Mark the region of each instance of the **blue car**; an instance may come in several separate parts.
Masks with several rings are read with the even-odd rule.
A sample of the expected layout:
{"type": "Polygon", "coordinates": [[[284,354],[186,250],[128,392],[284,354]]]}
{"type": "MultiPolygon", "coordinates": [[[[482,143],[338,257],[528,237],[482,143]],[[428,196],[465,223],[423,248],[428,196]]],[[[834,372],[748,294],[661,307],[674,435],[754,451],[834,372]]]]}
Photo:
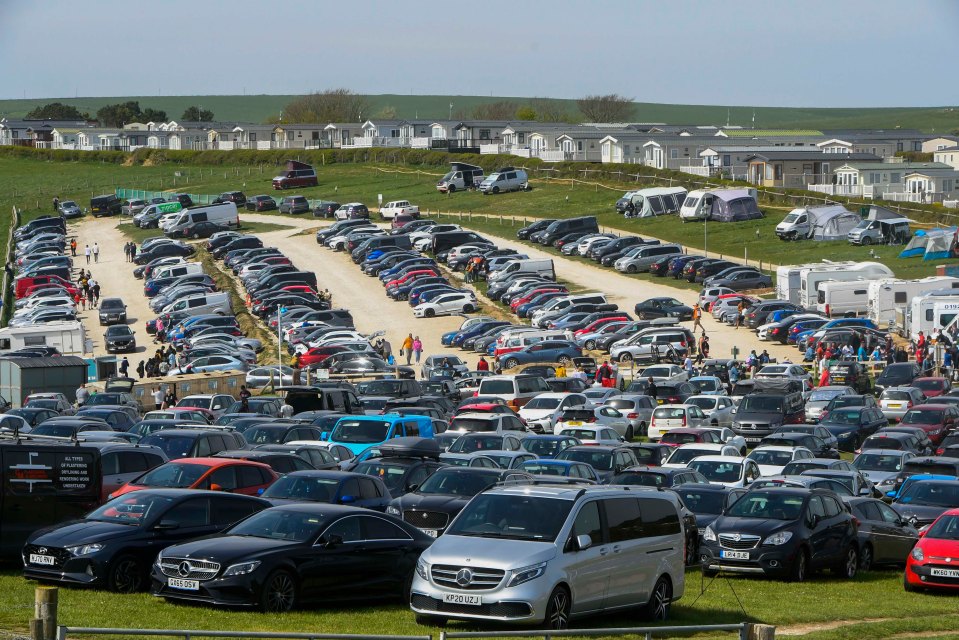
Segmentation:
{"type": "Polygon", "coordinates": [[[578,439],[570,436],[565,436],[545,434],[535,434],[524,437],[521,441],[521,445],[523,449],[538,456],[542,460],[554,458],[567,447],[582,444],[578,439]]]}
{"type": "Polygon", "coordinates": [[[384,415],[350,415],[340,418],[326,438],[330,442],[342,445],[355,454],[359,454],[371,447],[382,443],[393,438],[410,436],[433,438],[433,423],[430,417],[410,414],[403,416],[396,414],[386,414],[384,415]]]}
{"type": "Polygon", "coordinates": [[[517,307],[516,314],[520,317],[525,318],[530,316],[534,310],[538,309],[551,299],[559,297],[564,297],[570,295],[568,291],[555,291],[540,294],[529,301],[517,307]]]}
{"type": "Polygon", "coordinates": [[[510,323],[503,321],[488,321],[471,326],[466,330],[457,333],[451,341],[451,346],[461,346],[469,338],[475,337],[497,326],[503,326],[510,323]]]}
{"type": "Polygon", "coordinates": [[[593,467],[583,462],[567,460],[545,459],[524,461],[517,469],[538,476],[556,476],[600,484],[601,479],[593,467]]]}
{"type": "Polygon", "coordinates": [[[878,328],[875,322],[867,318],[837,318],[828,322],[821,327],[820,330],[851,326],[872,329],[876,329],[878,328]]]}
{"type": "Polygon", "coordinates": [[[411,267],[429,267],[436,266],[436,262],[429,258],[423,257],[419,257],[402,261],[390,268],[384,270],[379,273],[379,278],[384,284],[392,280],[396,277],[403,271],[411,267]]]}
{"type": "Polygon", "coordinates": [[[886,493],[886,496],[895,500],[898,495],[902,494],[907,487],[912,483],[927,480],[937,480],[954,481],[959,480],[956,476],[941,474],[916,474],[905,478],[897,490],[890,491],[886,493]]]}
{"type": "Polygon", "coordinates": [[[780,322],[786,318],[793,315],[806,312],[804,310],[796,309],[783,309],[772,312],[766,321],[767,323],[774,322],[780,322]]]}
{"type": "Polygon", "coordinates": [[[262,493],[261,497],[275,506],[300,502],[314,502],[334,504],[345,504],[384,512],[392,499],[388,490],[380,478],[364,474],[340,471],[329,471],[306,470],[291,472],[281,477],[262,493]]]}
{"type": "Polygon", "coordinates": [[[677,279],[681,276],[683,269],[688,262],[693,259],[698,257],[700,257],[692,254],[688,254],[674,258],[669,263],[669,267],[665,275],[677,279]]]}
{"type": "Polygon", "coordinates": [[[820,329],[820,328],[829,321],[823,320],[814,320],[800,321],[790,327],[787,337],[787,343],[797,344],[800,335],[809,335],[820,329]]]}
{"type": "Polygon", "coordinates": [[[582,351],[574,342],[562,340],[545,340],[533,344],[521,350],[505,354],[499,357],[497,362],[504,369],[510,369],[520,365],[531,363],[556,363],[571,364],[574,358],[582,357],[582,351]]]}

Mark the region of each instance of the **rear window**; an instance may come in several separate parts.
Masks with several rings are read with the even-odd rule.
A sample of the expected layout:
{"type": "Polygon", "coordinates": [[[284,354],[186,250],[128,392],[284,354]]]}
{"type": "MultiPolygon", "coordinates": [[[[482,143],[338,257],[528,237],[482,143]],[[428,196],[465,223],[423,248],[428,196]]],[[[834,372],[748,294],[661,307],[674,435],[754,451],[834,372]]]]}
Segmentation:
{"type": "Polygon", "coordinates": [[[669,407],[665,408],[661,407],[655,410],[653,416],[654,418],[667,419],[682,419],[685,415],[685,409],[677,407],[669,407]]]}
{"type": "Polygon", "coordinates": [[[586,421],[594,418],[594,411],[587,409],[568,409],[563,411],[562,417],[562,421],[586,421]]]}
{"type": "Polygon", "coordinates": [[[451,424],[451,428],[455,430],[461,429],[470,432],[492,432],[496,431],[496,426],[497,422],[494,420],[489,420],[466,418],[454,418],[451,424]]]}
{"type": "Polygon", "coordinates": [[[661,441],[662,443],[677,444],[683,444],[695,442],[697,437],[696,435],[688,433],[682,433],[668,432],[662,435],[661,441]]]}
{"type": "Polygon", "coordinates": [[[480,383],[479,394],[514,394],[514,385],[512,380],[485,380],[480,383]]]}

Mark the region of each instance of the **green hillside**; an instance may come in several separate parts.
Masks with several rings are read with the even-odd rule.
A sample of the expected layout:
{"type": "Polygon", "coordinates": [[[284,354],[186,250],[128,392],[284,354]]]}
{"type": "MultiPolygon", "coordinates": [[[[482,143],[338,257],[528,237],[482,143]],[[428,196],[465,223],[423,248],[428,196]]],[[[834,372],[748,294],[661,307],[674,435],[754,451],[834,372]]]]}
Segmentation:
{"type": "MultiPolygon", "coordinates": [[[[851,128],[916,128],[931,132],[947,132],[959,128],[959,107],[835,108],[790,108],[737,106],[679,105],[637,102],[633,121],[678,124],[725,124],[728,120],[731,124],[759,128],[801,128],[824,129],[851,128]]],[[[247,96],[162,96],[26,99],[0,100],[0,117],[22,117],[34,107],[55,101],[63,102],[93,113],[103,105],[137,99],[142,109],[149,107],[165,110],[171,118],[176,118],[189,106],[198,105],[213,111],[217,120],[260,122],[277,115],[292,97],[288,95],[251,95],[247,96]]],[[[453,102],[453,113],[467,113],[476,105],[506,100],[522,105],[529,102],[529,98],[511,97],[426,95],[422,96],[383,94],[368,96],[371,117],[385,107],[393,107],[399,118],[447,119],[453,102]]],[[[576,113],[575,100],[558,100],[571,115],[576,113]]]]}

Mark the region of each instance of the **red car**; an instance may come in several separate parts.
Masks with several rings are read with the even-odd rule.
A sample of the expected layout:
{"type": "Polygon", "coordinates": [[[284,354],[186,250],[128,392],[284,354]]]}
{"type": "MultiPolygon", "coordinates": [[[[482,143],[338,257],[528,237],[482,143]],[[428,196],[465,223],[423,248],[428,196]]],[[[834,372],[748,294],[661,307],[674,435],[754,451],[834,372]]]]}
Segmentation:
{"type": "Polygon", "coordinates": [[[25,291],[23,297],[28,298],[32,296],[37,292],[49,289],[55,289],[60,290],[68,294],[72,297],[78,293],[79,289],[72,285],[68,286],[52,283],[43,284],[32,286],[25,291]]]}
{"type": "Polygon", "coordinates": [[[45,284],[57,284],[66,288],[73,287],[73,283],[56,275],[39,275],[30,277],[20,277],[15,280],[15,297],[18,299],[24,297],[28,289],[35,286],[45,284]]]}
{"type": "Polygon", "coordinates": [[[151,488],[166,488],[218,490],[254,496],[271,485],[279,476],[267,465],[263,463],[225,458],[207,458],[185,458],[160,465],[124,485],[110,495],[114,498],[135,491],[151,488]]]}
{"type": "Polygon", "coordinates": [[[659,443],[671,447],[679,447],[680,445],[692,443],[714,443],[715,441],[711,437],[715,432],[714,430],[698,428],[684,428],[680,427],[669,430],[662,434],[659,443]]]}
{"type": "Polygon", "coordinates": [[[391,288],[401,286],[410,280],[416,278],[423,276],[435,276],[439,275],[434,269],[424,269],[422,270],[418,270],[412,271],[397,279],[392,280],[386,283],[385,288],[391,288]]]}
{"type": "Polygon", "coordinates": [[[924,430],[933,444],[938,445],[949,431],[959,426],[959,407],[949,404],[938,404],[932,402],[921,404],[910,409],[905,413],[899,423],[904,426],[918,427],[924,430]]]}
{"type": "Polygon", "coordinates": [[[412,215],[408,214],[397,214],[393,219],[391,223],[391,229],[397,229],[401,228],[407,224],[417,219],[417,218],[412,215]]]}
{"type": "Polygon", "coordinates": [[[335,345],[330,345],[309,348],[306,352],[299,355],[299,364],[304,367],[321,363],[331,356],[336,354],[345,352],[350,350],[344,347],[335,345]]]}
{"type": "Polygon", "coordinates": [[[919,389],[925,398],[932,398],[944,395],[951,390],[951,383],[948,378],[942,377],[920,377],[915,379],[910,385],[919,389]]]}
{"type": "Polygon", "coordinates": [[[905,591],[913,591],[926,588],[959,589],[959,509],[952,509],[943,513],[926,529],[920,532],[920,538],[907,558],[903,583],[905,591]]]}
{"type": "Polygon", "coordinates": [[[502,404],[486,403],[478,403],[474,404],[466,404],[457,408],[454,416],[465,413],[486,413],[505,414],[517,416],[516,412],[506,405],[502,404]]]}
{"type": "Polygon", "coordinates": [[[520,306],[529,302],[535,297],[545,293],[561,292],[565,292],[567,291],[566,287],[556,286],[551,287],[542,287],[534,289],[525,295],[510,302],[510,307],[515,311],[520,306]]]}
{"type": "Polygon", "coordinates": [[[603,326],[612,322],[621,322],[631,320],[628,316],[623,315],[621,316],[613,316],[596,320],[585,327],[574,332],[574,337],[588,333],[592,333],[600,330],[603,326]]]}

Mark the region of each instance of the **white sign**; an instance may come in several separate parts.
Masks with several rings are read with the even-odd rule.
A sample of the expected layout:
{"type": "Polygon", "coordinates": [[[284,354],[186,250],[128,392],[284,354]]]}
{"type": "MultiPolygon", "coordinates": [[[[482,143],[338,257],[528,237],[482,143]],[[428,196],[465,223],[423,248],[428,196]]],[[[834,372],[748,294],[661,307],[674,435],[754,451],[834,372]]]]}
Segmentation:
{"type": "Polygon", "coordinates": [[[325,380],[330,378],[330,371],[327,369],[316,369],[314,372],[315,379],[320,379],[325,380]]]}

